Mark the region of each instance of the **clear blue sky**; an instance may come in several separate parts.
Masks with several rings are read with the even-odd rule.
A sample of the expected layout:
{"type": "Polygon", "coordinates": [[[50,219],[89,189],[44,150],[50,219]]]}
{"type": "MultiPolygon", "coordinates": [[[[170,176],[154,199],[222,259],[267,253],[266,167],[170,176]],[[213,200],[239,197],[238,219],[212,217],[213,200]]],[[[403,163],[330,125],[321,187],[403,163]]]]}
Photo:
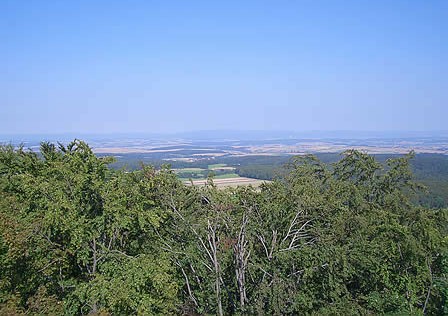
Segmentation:
{"type": "Polygon", "coordinates": [[[386,0],[266,1],[45,1],[0,0],[0,133],[60,133],[169,132],[216,129],[255,130],[393,130],[447,130],[448,113],[448,1],[386,0]]]}

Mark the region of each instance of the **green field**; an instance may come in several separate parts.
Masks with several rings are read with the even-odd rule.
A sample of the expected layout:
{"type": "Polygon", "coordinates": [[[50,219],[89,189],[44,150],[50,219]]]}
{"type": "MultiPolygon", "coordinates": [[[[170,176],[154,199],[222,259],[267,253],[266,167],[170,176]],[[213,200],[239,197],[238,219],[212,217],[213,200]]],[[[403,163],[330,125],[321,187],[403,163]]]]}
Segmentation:
{"type": "Polygon", "coordinates": [[[227,164],[221,163],[219,164],[213,164],[207,165],[207,169],[198,167],[189,167],[183,168],[173,169],[178,176],[181,181],[189,181],[190,178],[194,180],[203,180],[207,179],[207,178],[210,173],[214,174],[213,178],[217,179],[238,178],[240,175],[236,174],[233,168],[227,167],[227,164]],[[226,168],[226,167],[230,170],[219,170],[219,168],[226,168]]]}
{"type": "Polygon", "coordinates": [[[232,178],[236,178],[241,177],[237,174],[233,173],[228,173],[230,174],[224,174],[213,177],[213,179],[223,179],[232,178]]]}
{"type": "Polygon", "coordinates": [[[214,169],[218,168],[225,167],[228,165],[226,164],[221,163],[219,164],[212,164],[208,165],[208,169],[214,169]]]}

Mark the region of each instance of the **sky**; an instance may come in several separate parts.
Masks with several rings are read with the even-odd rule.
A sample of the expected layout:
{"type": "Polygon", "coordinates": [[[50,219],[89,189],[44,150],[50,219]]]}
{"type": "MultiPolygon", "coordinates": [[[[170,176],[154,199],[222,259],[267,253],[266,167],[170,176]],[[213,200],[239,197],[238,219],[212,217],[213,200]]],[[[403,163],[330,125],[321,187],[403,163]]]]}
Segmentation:
{"type": "Polygon", "coordinates": [[[448,1],[387,0],[231,1],[113,1],[91,1],[0,0],[0,134],[75,133],[164,133],[200,130],[262,130],[321,131],[342,130],[365,131],[432,131],[447,130],[448,104],[448,1]]]}

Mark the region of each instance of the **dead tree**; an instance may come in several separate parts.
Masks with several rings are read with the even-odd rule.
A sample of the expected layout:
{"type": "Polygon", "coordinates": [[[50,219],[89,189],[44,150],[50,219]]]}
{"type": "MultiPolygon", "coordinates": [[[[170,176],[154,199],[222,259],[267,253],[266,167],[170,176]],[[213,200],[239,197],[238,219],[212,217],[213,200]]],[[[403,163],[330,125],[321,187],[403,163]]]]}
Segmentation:
{"type": "Polygon", "coordinates": [[[248,248],[247,232],[248,216],[244,212],[242,221],[236,242],[234,246],[235,269],[235,273],[237,282],[241,308],[243,308],[247,301],[246,288],[245,276],[249,258],[250,254],[250,250],[248,248]]]}

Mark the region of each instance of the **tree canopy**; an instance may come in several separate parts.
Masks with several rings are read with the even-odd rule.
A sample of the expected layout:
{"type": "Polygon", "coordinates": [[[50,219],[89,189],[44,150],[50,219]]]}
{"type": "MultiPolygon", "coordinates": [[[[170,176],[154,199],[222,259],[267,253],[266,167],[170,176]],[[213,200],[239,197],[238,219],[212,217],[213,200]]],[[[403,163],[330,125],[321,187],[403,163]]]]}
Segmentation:
{"type": "Polygon", "coordinates": [[[277,179],[260,187],[215,188],[212,178],[205,187],[183,185],[167,165],[157,169],[149,165],[131,172],[109,168],[112,158],[97,157],[86,143],[76,140],[67,145],[42,143],[40,153],[8,145],[0,147],[0,314],[17,315],[158,315],[176,314],[195,315],[253,315],[342,314],[351,315],[382,314],[439,315],[448,314],[448,210],[427,208],[410,203],[413,193],[421,188],[414,180],[408,164],[413,154],[389,160],[384,165],[365,153],[352,150],[343,153],[340,160],[332,165],[324,164],[313,156],[293,157],[277,179]]]}

